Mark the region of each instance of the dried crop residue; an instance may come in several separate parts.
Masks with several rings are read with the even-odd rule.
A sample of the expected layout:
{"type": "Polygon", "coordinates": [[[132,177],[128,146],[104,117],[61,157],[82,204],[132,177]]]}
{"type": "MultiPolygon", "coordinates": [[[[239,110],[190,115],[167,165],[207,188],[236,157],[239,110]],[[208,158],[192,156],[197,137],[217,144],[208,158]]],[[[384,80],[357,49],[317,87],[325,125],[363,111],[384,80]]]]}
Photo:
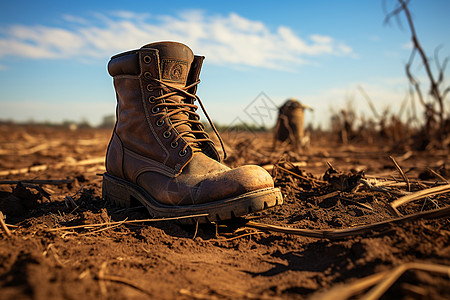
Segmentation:
{"type": "MultiPolygon", "coordinates": [[[[141,207],[125,209],[112,206],[101,199],[101,175],[105,168],[102,163],[111,131],[90,129],[73,131],[58,128],[3,125],[0,129],[0,209],[5,216],[11,236],[2,231],[0,239],[0,275],[1,299],[90,299],[100,297],[112,299],[282,299],[326,298],[337,288],[339,297],[344,297],[353,283],[363,279],[366,286],[349,294],[359,296],[368,292],[396,271],[401,275],[381,294],[386,298],[408,298],[441,299],[450,297],[449,279],[438,266],[450,266],[450,216],[444,216],[402,221],[343,238],[327,239],[267,231],[252,227],[248,221],[260,224],[275,225],[302,230],[336,230],[365,226],[396,218],[389,205],[407,192],[406,183],[389,157],[393,156],[408,178],[412,193],[446,184],[442,179],[449,179],[445,169],[450,163],[449,153],[396,152],[370,145],[336,145],[317,137],[308,152],[301,154],[271,149],[271,133],[256,133],[250,141],[244,132],[225,142],[230,156],[228,163],[234,166],[250,163],[262,165],[270,171],[285,197],[285,205],[229,222],[196,226],[181,225],[177,222],[126,222],[150,218],[141,207]],[[378,274],[384,275],[370,282],[366,279],[378,274]],[[444,177],[436,176],[430,169],[444,177]]],[[[402,217],[450,206],[449,193],[431,195],[396,207],[402,217]]]]}

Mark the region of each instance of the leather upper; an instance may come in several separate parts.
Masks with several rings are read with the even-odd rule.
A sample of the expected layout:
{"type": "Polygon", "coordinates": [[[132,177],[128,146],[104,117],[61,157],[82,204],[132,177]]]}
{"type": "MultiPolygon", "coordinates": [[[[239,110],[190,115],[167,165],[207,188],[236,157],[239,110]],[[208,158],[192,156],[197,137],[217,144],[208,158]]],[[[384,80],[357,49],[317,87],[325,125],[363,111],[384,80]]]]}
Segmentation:
{"type": "MultiPolygon", "coordinates": [[[[185,82],[177,82],[184,86],[198,80],[204,57],[193,55],[191,50],[183,44],[171,42],[165,42],[161,48],[165,53],[165,57],[161,60],[158,49],[148,48],[151,44],[140,49],[126,52],[112,57],[108,65],[108,71],[114,79],[114,86],[116,91],[117,103],[115,134],[108,148],[117,147],[120,143],[125,150],[121,151],[113,149],[108,150],[107,159],[107,169],[116,169],[111,165],[112,161],[122,161],[122,165],[126,165],[127,172],[119,172],[128,180],[135,182],[135,178],[146,170],[152,170],[170,177],[177,176],[192,158],[193,150],[185,138],[178,139],[175,148],[173,142],[173,137],[178,133],[176,128],[172,129],[171,138],[165,138],[165,133],[169,124],[158,124],[159,117],[153,111],[155,104],[150,101],[151,97],[161,96],[164,90],[163,88],[155,88],[155,84],[147,77],[163,80],[162,73],[172,82],[181,77],[185,82]],[[175,45],[181,45],[182,57],[169,57],[177,55],[175,51],[167,51],[175,45]],[[181,63],[181,74],[177,78],[179,69],[172,62],[176,60],[181,63]],[[171,70],[165,70],[161,68],[161,63],[165,63],[167,68],[171,67],[171,70]],[[129,153],[125,161],[119,157],[125,153],[129,153]],[[180,155],[180,150],[186,147],[187,153],[180,155]],[[176,74],[167,75],[171,71],[176,74]]],[[[212,142],[204,143],[202,151],[215,160],[221,160],[212,142]]],[[[196,93],[196,85],[188,91],[192,93],[196,93]]]]}
{"type": "Polygon", "coordinates": [[[231,169],[219,162],[220,158],[218,153],[198,119],[195,109],[194,101],[199,99],[195,94],[204,57],[193,55],[192,51],[185,45],[173,42],[162,42],[146,45],[140,49],[126,52],[112,57],[108,65],[108,71],[113,76],[117,102],[117,119],[106,157],[106,170],[112,175],[139,185],[161,203],[176,205],[200,204],[225,199],[261,189],[271,188],[275,185],[270,175],[259,166],[247,166],[231,169]]]}

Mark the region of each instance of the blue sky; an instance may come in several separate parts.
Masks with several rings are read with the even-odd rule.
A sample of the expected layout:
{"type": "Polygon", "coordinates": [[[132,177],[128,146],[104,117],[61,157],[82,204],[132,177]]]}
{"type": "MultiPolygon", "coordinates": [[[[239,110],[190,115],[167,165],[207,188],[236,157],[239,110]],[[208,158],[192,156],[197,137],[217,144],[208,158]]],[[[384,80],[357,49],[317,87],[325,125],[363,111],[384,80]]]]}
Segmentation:
{"type": "MultiPolygon", "coordinates": [[[[383,25],[385,15],[383,5],[390,10],[396,2],[391,0],[312,1],[233,1],[172,1],[165,5],[162,1],[4,1],[0,2],[0,119],[47,121],[79,120],[86,119],[96,126],[105,115],[113,114],[115,109],[115,94],[106,67],[111,56],[158,40],[173,40],[185,43],[197,54],[206,56],[198,92],[213,120],[221,124],[228,124],[237,120],[252,121],[245,112],[262,91],[276,105],[281,105],[288,97],[294,97],[314,108],[314,112],[308,114],[307,120],[326,127],[329,123],[330,111],[338,111],[350,101],[357,111],[372,116],[368,106],[357,87],[362,86],[372,99],[379,112],[388,107],[394,112],[398,110],[408,88],[404,67],[411,50],[410,34],[402,14],[403,30],[393,19],[390,25],[383,25]]],[[[447,15],[450,10],[450,1],[412,0],[410,6],[420,41],[428,55],[432,56],[436,47],[442,45],[440,52],[441,59],[450,55],[450,20],[447,15]]],[[[413,69],[419,80],[427,83],[422,69],[418,63],[413,69]]],[[[268,127],[274,122],[273,118],[266,120],[268,127]]]]}

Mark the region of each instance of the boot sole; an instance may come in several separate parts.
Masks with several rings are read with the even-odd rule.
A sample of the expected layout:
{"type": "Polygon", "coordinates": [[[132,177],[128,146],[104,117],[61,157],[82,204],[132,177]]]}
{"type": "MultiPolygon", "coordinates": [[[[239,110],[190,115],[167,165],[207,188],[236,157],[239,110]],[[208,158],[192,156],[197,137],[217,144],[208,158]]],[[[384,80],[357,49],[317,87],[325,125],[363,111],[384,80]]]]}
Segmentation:
{"type": "Polygon", "coordinates": [[[116,205],[124,207],[130,207],[135,206],[140,203],[146,207],[150,215],[154,218],[180,217],[189,215],[206,214],[206,216],[184,219],[180,219],[181,223],[195,224],[196,222],[203,223],[208,223],[231,219],[269,208],[284,203],[280,189],[276,188],[267,188],[243,194],[235,197],[203,204],[176,206],[161,204],[142,188],[134,184],[106,173],[103,173],[102,196],[104,200],[116,205]]]}

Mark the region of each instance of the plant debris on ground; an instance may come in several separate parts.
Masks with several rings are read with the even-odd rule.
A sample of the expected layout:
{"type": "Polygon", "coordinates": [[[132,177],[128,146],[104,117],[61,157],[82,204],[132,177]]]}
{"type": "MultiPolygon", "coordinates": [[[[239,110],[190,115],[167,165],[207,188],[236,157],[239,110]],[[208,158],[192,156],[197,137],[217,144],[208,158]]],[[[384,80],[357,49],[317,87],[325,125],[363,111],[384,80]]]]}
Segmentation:
{"type": "Polygon", "coordinates": [[[372,299],[444,299],[450,296],[448,271],[450,264],[449,174],[445,166],[450,164],[449,152],[437,150],[423,152],[365,143],[344,145],[330,141],[329,137],[314,136],[310,148],[302,153],[293,153],[286,149],[271,149],[271,132],[252,133],[253,141],[245,131],[226,141],[229,152],[228,165],[235,166],[251,163],[261,165],[270,172],[284,196],[284,205],[226,222],[194,226],[172,221],[150,220],[144,207],[119,208],[101,200],[101,174],[105,171],[103,161],[111,131],[107,129],[86,129],[71,131],[67,129],[7,124],[0,126],[0,218],[2,225],[0,240],[0,299],[77,299],[81,298],[136,299],[343,299],[366,296],[372,299]]]}

